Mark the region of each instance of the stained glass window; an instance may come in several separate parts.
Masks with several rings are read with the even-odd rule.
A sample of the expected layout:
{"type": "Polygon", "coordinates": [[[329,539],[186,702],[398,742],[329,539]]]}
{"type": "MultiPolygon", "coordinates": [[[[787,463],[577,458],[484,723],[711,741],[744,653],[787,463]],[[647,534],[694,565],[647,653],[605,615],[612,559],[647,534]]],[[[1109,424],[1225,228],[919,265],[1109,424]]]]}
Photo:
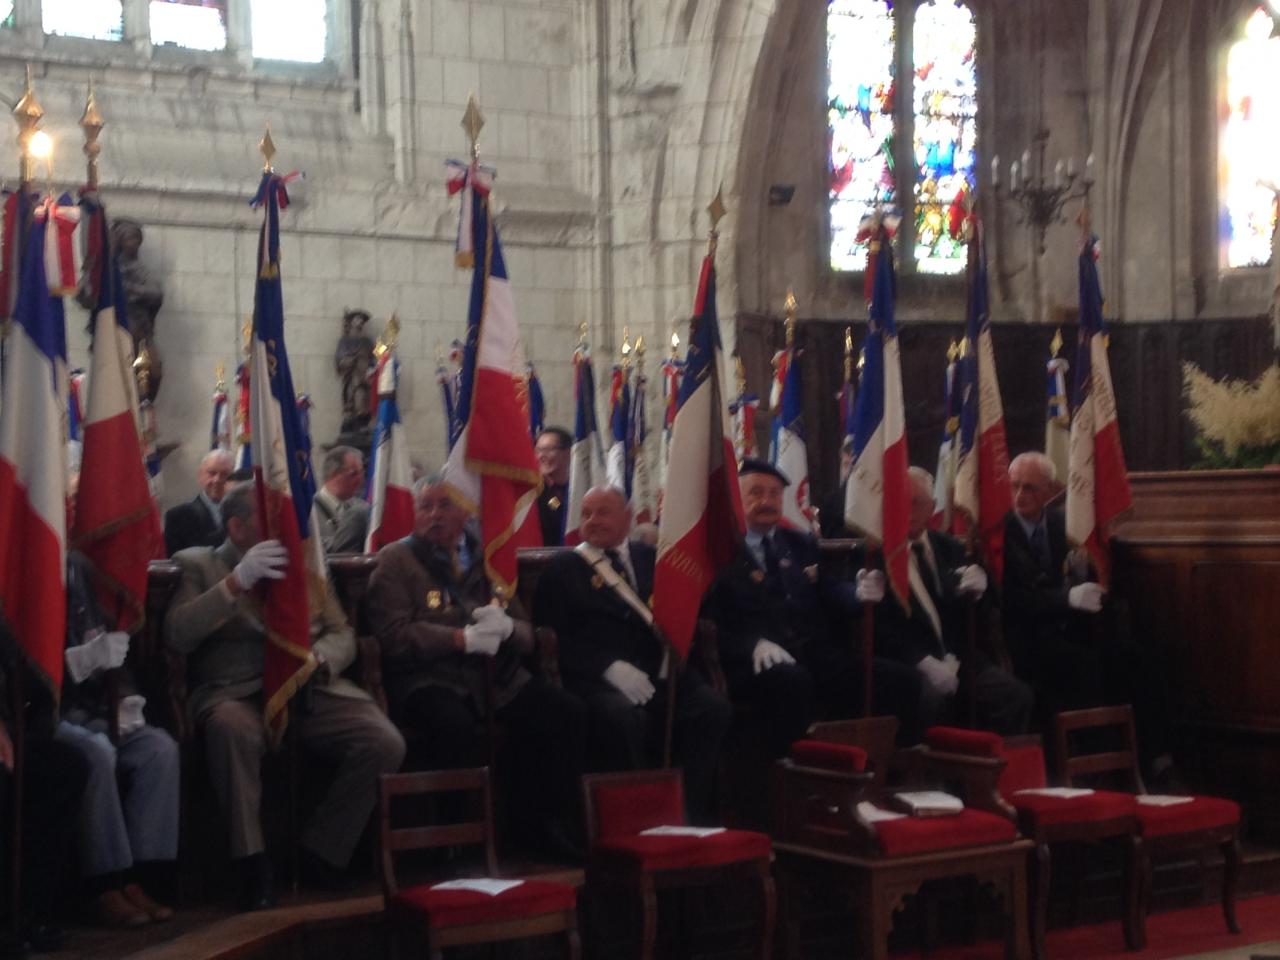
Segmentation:
{"type": "Polygon", "coordinates": [[[253,0],[251,11],[252,50],[255,58],[318,63],[325,59],[327,33],[326,0],[291,0],[287,3],[276,0],[253,0]]]}
{"type": "Polygon", "coordinates": [[[73,37],[117,41],[123,38],[123,17],[121,0],[41,0],[43,29],[45,33],[73,37]]]}
{"type": "Polygon", "coordinates": [[[151,38],[154,45],[170,44],[191,49],[214,51],[225,49],[227,40],[225,17],[226,0],[150,0],[149,9],[151,38]]]}
{"type": "Polygon", "coordinates": [[[0,27],[11,27],[13,24],[13,0],[0,0],[0,27]]]}
{"type": "Polygon", "coordinates": [[[1260,4],[1246,21],[1243,38],[1231,46],[1226,62],[1225,100],[1222,105],[1219,147],[1219,184],[1221,264],[1230,268],[1266,265],[1271,259],[1272,236],[1276,225],[1275,196],[1270,186],[1280,184],[1280,42],[1271,13],[1260,4]]]}
{"type": "Polygon", "coordinates": [[[896,129],[894,114],[895,76],[895,27],[891,0],[831,0],[828,9],[828,160],[830,215],[832,243],[830,254],[833,270],[861,270],[865,263],[866,245],[856,240],[860,221],[876,204],[893,205],[897,197],[894,156],[896,129]]]}
{"type": "Polygon", "coordinates": [[[967,183],[973,183],[977,127],[976,123],[975,20],[968,8],[951,0],[932,0],[917,7],[914,24],[913,65],[914,240],[917,270],[932,273],[954,273],[963,270],[966,261],[963,243],[952,240],[946,228],[947,210],[967,183]]]}

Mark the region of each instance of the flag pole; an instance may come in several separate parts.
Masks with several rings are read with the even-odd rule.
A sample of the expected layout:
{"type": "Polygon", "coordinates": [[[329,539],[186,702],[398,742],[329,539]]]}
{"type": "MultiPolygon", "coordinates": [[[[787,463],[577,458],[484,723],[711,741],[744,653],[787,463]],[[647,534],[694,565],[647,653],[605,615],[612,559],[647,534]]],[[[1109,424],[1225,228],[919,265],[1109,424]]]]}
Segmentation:
{"type": "MultiPolygon", "coordinates": [[[[977,652],[978,622],[977,599],[968,595],[965,599],[966,625],[965,649],[962,663],[965,691],[964,696],[967,725],[972,729],[977,729],[977,685],[972,666],[977,652]]],[[[963,228],[963,233],[968,245],[968,279],[971,292],[978,279],[979,236],[975,221],[975,199],[971,190],[966,198],[966,215],[963,228]]],[[[970,519],[966,533],[965,556],[970,563],[985,561],[978,540],[979,516],[970,519]]],[[[978,345],[970,340],[970,331],[966,323],[966,331],[959,348],[961,357],[971,350],[975,355],[975,364],[978,345]]],[[[958,432],[953,444],[952,457],[956,456],[959,437],[958,432]]],[[[954,483],[949,494],[954,501],[954,483]]]]}
{"type": "MultiPolygon", "coordinates": [[[[874,604],[862,603],[861,633],[862,662],[863,670],[863,717],[873,717],[873,678],[875,643],[874,604]]],[[[879,216],[877,216],[874,234],[870,242],[866,268],[869,276],[874,268],[881,244],[887,239],[884,226],[879,216]]],[[[868,541],[864,554],[864,571],[871,572],[874,568],[875,555],[881,551],[879,546],[874,546],[868,541]]],[[[869,326],[871,301],[868,295],[869,326]]]]}

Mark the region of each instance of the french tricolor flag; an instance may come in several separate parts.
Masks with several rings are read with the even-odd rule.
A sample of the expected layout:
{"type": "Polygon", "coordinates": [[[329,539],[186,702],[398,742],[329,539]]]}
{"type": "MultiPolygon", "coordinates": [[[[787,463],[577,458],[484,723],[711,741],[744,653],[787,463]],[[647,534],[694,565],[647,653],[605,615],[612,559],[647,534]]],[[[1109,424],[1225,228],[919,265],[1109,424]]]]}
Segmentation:
{"type": "Polygon", "coordinates": [[[857,397],[853,451],[854,460],[846,490],[845,525],[867,537],[870,546],[882,549],[889,585],[904,610],[910,611],[908,535],[910,492],[899,347],[894,316],[896,287],[890,231],[882,222],[874,223],[868,268],[873,274],[864,367],[857,397]]]}
{"type": "Polygon", "coordinates": [[[771,449],[771,462],[790,480],[790,486],[784,492],[781,524],[786,527],[817,533],[816,517],[809,501],[809,478],[803,407],[803,389],[799,350],[789,346],[775,357],[775,380],[770,403],[775,411],[771,449]]]}
{"type": "Polygon", "coordinates": [[[51,295],[43,255],[49,222],[47,202],[38,206],[34,195],[12,195],[5,216],[16,219],[6,227],[7,255],[16,253],[18,270],[11,329],[4,346],[0,411],[0,569],[0,612],[32,667],[57,700],[62,681],[66,623],[65,571],[67,467],[66,419],[68,380],[65,315],[62,297],[51,295]]]}
{"type": "Polygon", "coordinates": [[[1100,583],[1107,586],[1109,578],[1109,524],[1131,507],[1132,499],[1119,432],[1115,397],[1109,368],[1102,296],[1097,267],[1097,238],[1091,235],[1084,240],[1078,262],[1080,314],[1076,361],[1075,410],[1071,425],[1068,484],[1066,502],[1066,534],[1069,541],[1088,550],[1100,583]]]}
{"type": "Polygon", "coordinates": [[[661,513],[653,598],[653,617],[679,657],[687,656],[693,640],[698,611],[704,595],[719,569],[730,561],[745,529],[737,475],[732,420],[722,383],[723,357],[716,309],[714,246],[703,261],[673,426],[666,489],[661,513]]]}
{"type": "Polygon", "coordinates": [[[1008,473],[1009,459],[1002,400],[995,363],[989,312],[988,276],[982,224],[975,219],[968,252],[968,304],[966,337],[959,361],[958,382],[961,403],[958,436],[958,455],[954,492],[955,516],[953,520],[957,534],[973,529],[982,550],[982,558],[998,584],[1003,578],[1004,521],[1013,504],[1008,473]]]}
{"type": "Polygon", "coordinates": [[[449,193],[461,193],[462,203],[456,264],[474,267],[457,413],[461,431],[447,461],[443,475],[457,501],[480,518],[486,574],[496,594],[513,596],[517,582],[517,549],[542,543],[536,501],[542,482],[530,436],[525,377],[526,363],[502,249],[489,206],[493,172],[475,163],[465,165],[450,161],[449,193]]]}
{"type": "Polygon", "coordinates": [[[580,530],[582,501],[588,491],[604,481],[605,469],[602,456],[597,422],[594,377],[589,349],[585,343],[576,348],[573,357],[575,409],[574,436],[570,458],[570,471],[564,520],[564,545],[574,546],[582,541],[580,530]]]}
{"type": "Polygon", "coordinates": [[[85,227],[95,235],[88,248],[95,253],[85,266],[96,275],[87,279],[86,288],[97,295],[91,317],[92,351],[87,410],[83,428],[83,457],[71,542],[90,559],[100,603],[119,630],[131,631],[139,628],[144,620],[149,561],[163,555],[161,525],[144,458],[141,421],[133,369],[133,341],[128,329],[123,286],[116,260],[110,253],[108,220],[95,190],[86,190],[81,200],[88,215],[85,227]]]}
{"type": "Polygon", "coordinates": [[[369,494],[371,509],[368,533],[364,549],[366,553],[375,553],[387,544],[409,535],[414,526],[414,508],[412,494],[412,475],[405,433],[398,408],[397,391],[400,366],[393,349],[385,354],[378,368],[377,383],[378,407],[373,446],[369,494]]]}
{"type": "Polygon", "coordinates": [[[609,402],[611,443],[606,457],[607,483],[625,491],[629,499],[632,491],[632,456],[630,448],[631,425],[630,420],[632,409],[629,370],[620,365],[615,365],[612,374],[609,402]]]}
{"type": "Polygon", "coordinates": [[[251,204],[263,210],[257,260],[258,268],[249,362],[249,417],[256,435],[251,449],[262,536],[280,541],[289,555],[283,579],[265,581],[264,621],[268,640],[264,652],[263,683],[265,701],[264,720],[269,736],[277,743],[287,726],[289,702],[318,666],[311,650],[311,613],[324,607],[327,597],[327,575],[321,542],[311,527],[311,511],[316,489],[285,345],[284,312],[280,269],[279,212],[287,206],[286,180],[268,169],[251,204]]]}

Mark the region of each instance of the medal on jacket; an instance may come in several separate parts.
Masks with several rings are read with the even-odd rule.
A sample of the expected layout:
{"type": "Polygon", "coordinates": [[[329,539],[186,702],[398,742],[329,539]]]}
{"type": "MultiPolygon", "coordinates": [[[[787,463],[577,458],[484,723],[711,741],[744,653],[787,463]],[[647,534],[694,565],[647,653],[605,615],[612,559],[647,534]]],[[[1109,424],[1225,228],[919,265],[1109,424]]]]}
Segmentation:
{"type": "Polygon", "coordinates": [[[764,582],[765,578],[765,572],[759,569],[755,569],[751,571],[750,578],[753,582],[759,584],[764,582]]]}
{"type": "Polygon", "coordinates": [[[818,564],[813,564],[803,568],[803,571],[808,580],[812,583],[816,583],[819,576],[818,564]]]}
{"type": "Polygon", "coordinates": [[[603,588],[604,584],[604,578],[598,573],[592,575],[591,582],[592,588],[598,590],[603,588]]]}
{"type": "Polygon", "coordinates": [[[547,502],[551,510],[558,510],[561,508],[562,504],[560,497],[556,496],[551,496],[547,502]]]}
{"type": "Polygon", "coordinates": [[[433,589],[427,592],[426,597],[426,604],[429,611],[439,611],[444,605],[444,600],[442,591],[433,589]]]}

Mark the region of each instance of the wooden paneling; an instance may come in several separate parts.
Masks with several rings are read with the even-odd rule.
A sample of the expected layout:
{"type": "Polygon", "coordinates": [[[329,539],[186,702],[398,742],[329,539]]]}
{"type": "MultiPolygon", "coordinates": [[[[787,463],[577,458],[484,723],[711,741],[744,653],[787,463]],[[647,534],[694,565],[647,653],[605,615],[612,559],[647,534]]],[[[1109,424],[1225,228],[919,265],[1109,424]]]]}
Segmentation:
{"type": "MultiPolygon", "coordinates": [[[[1238,320],[1114,324],[1111,328],[1110,355],[1127,463],[1132,470],[1183,470],[1195,464],[1194,431],[1183,412],[1182,362],[1193,361],[1214,377],[1255,378],[1272,359],[1270,324],[1263,318],[1238,320]]],[[[800,321],[796,341],[804,352],[805,412],[812,489],[819,503],[836,484],[841,429],[836,402],[843,372],[844,322],[800,321]]],[[[907,322],[899,326],[908,440],[911,462],[934,469],[943,422],[943,377],[947,344],[962,332],[962,321],[948,322],[907,322]]],[[[1022,323],[994,324],[993,336],[1011,453],[1043,448],[1045,409],[1045,364],[1055,327],[1022,323]]],[[[771,377],[770,359],[783,342],[781,322],[771,317],[741,314],[737,320],[737,342],[751,389],[767,402],[771,377]]],[[[767,451],[769,415],[762,409],[757,422],[761,448],[767,451]]],[[[1075,326],[1064,326],[1065,355],[1074,359],[1075,326]]],[[[866,322],[853,322],[855,348],[860,348],[866,336],[866,322]]]]}

